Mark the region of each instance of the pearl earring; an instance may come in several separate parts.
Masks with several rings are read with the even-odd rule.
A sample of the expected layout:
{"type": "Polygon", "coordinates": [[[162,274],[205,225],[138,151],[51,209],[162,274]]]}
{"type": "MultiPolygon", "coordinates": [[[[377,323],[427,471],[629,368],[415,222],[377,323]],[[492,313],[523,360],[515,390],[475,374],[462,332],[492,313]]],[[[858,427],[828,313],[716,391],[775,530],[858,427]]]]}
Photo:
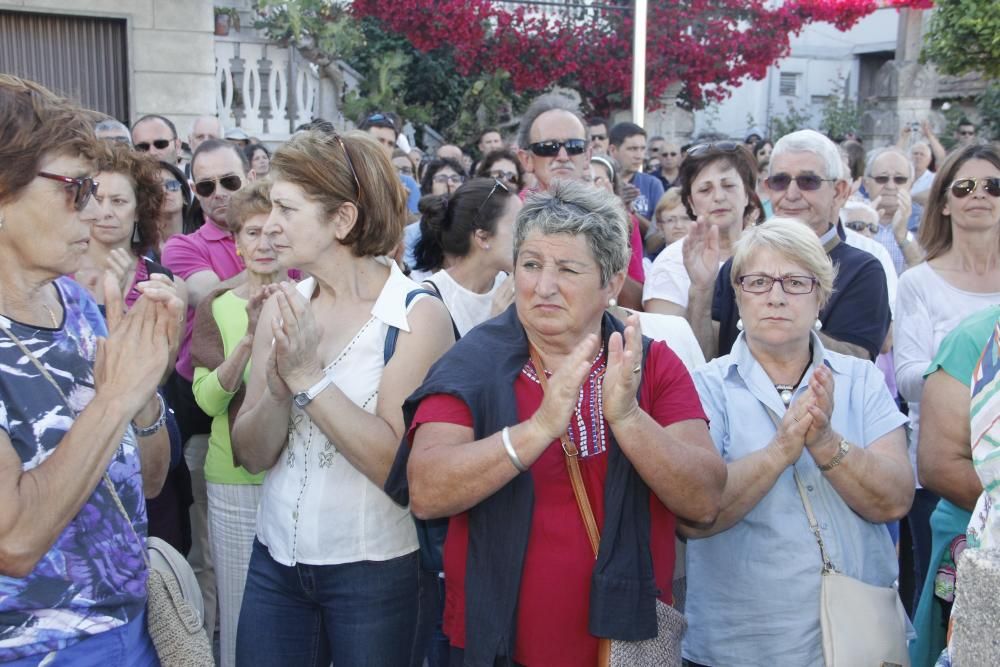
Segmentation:
{"type": "Polygon", "coordinates": [[[609,298],[608,302],[608,306],[609,308],[613,308],[617,306],[617,302],[615,298],[611,297],[613,298],[609,298]]]}
{"type": "Polygon", "coordinates": [[[823,325],[821,321],[817,318],[814,323],[813,325],[813,329],[817,332],[818,332],[822,329],[823,325]]]}
{"type": "Polygon", "coordinates": [[[742,319],[738,319],[736,324],[736,328],[740,331],[744,331],[744,325],[742,319]]]}

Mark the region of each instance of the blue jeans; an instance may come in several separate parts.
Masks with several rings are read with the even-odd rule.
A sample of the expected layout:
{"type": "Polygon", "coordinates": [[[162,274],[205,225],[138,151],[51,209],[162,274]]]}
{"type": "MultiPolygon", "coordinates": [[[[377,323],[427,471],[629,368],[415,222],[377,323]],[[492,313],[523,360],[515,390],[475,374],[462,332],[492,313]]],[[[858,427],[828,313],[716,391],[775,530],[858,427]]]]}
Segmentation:
{"type": "Polygon", "coordinates": [[[43,653],[19,659],[5,664],[9,667],[82,667],[159,667],[160,663],[147,628],[146,613],[144,609],[141,615],[124,625],[117,628],[93,635],[64,649],[48,653],[43,653]]]}
{"type": "Polygon", "coordinates": [[[386,561],[364,561],[335,565],[305,565],[285,566],[273,560],[265,546],[255,539],[251,556],[237,632],[236,664],[259,667],[326,666],[332,662],[339,667],[409,665],[413,648],[418,609],[418,552],[386,561]]]}
{"type": "Polygon", "coordinates": [[[450,643],[442,628],[445,599],[445,579],[437,572],[420,569],[420,611],[413,667],[448,667],[450,662],[450,643]]]}

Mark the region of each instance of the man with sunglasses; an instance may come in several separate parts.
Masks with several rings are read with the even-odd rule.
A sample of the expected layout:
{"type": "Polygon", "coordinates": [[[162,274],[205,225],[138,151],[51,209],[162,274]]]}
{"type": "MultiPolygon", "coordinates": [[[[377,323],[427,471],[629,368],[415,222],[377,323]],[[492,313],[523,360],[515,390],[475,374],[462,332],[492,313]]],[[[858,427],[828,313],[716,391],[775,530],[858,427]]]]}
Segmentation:
{"type": "MultiPolygon", "coordinates": [[[[849,195],[850,184],[843,174],[843,165],[837,146],[826,137],[812,130],[801,130],[782,137],[774,146],[766,184],[775,216],[797,219],[812,229],[837,267],[833,295],[819,315],[820,335],[825,347],[844,354],[875,360],[887,335],[891,318],[885,271],[877,259],[869,253],[846,244],[838,223],[839,211],[849,195]]],[[[739,333],[739,314],[730,278],[731,259],[715,274],[718,264],[718,239],[707,223],[699,221],[692,225],[684,250],[691,252],[695,267],[689,271],[692,281],[687,315],[704,349],[716,349],[719,356],[728,354],[739,333]]]]}
{"type": "Polygon", "coordinates": [[[593,155],[607,155],[609,144],[607,125],[607,121],[603,117],[595,116],[588,119],[588,129],[590,140],[590,145],[593,155]]]}
{"type": "Polygon", "coordinates": [[[913,182],[914,166],[905,153],[896,147],[888,147],[876,151],[866,166],[864,182],[865,189],[873,206],[879,214],[879,227],[873,237],[890,252],[897,275],[923,261],[923,253],[910,230],[916,227],[923,209],[911,201],[910,188],[913,182]]]}
{"type": "Polygon", "coordinates": [[[659,161],[659,167],[651,174],[658,179],[663,186],[665,192],[671,187],[680,185],[678,180],[679,174],[679,169],[682,157],[680,146],[674,142],[663,139],[656,154],[659,161]]]}
{"type": "Polygon", "coordinates": [[[955,132],[955,138],[956,144],[955,148],[960,148],[977,142],[977,128],[972,122],[963,117],[959,122],[955,132]]]}
{"type": "Polygon", "coordinates": [[[151,114],[142,117],[134,123],[132,130],[132,138],[135,149],[139,151],[148,153],[157,159],[174,165],[178,163],[181,147],[175,126],[172,121],[161,115],[151,114]]]}
{"type": "Polygon", "coordinates": [[[519,156],[526,172],[535,175],[539,191],[547,191],[556,180],[581,180],[590,160],[591,151],[587,140],[586,129],[580,115],[567,100],[556,95],[544,95],[531,104],[522,117],[518,135],[519,156]]]}

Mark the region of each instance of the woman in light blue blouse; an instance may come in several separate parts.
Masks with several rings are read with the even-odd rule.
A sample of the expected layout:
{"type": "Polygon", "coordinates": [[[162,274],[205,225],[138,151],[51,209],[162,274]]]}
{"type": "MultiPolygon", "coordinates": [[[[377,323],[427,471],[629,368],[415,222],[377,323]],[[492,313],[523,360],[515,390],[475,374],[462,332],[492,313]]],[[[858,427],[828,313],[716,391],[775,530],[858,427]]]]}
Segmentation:
{"type": "Polygon", "coordinates": [[[747,231],[737,245],[732,272],[743,331],[730,353],[695,371],[694,378],[710,422],[712,438],[727,464],[728,478],[718,519],[709,529],[680,528],[689,538],[687,557],[688,592],[686,614],[690,623],[683,654],[692,664],[719,667],[731,665],[823,665],[820,619],[821,556],[793,476],[800,478],[815,512],[829,558],[838,571],[874,585],[891,586],[897,575],[897,558],[884,523],[904,516],[913,500],[913,474],[908,461],[903,427],[906,418],[898,411],[877,368],[869,362],[825,350],[814,330],[817,316],[831,292],[835,270],[815,235],[797,220],[775,219],[747,231]]]}

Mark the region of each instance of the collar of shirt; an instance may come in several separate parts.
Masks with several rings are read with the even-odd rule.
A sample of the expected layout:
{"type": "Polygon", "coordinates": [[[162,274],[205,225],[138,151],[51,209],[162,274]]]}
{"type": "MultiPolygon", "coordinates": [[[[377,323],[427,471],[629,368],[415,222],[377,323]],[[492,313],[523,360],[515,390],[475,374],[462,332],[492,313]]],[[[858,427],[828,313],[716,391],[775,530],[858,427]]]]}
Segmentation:
{"type": "MultiPolygon", "coordinates": [[[[388,325],[395,327],[404,332],[410,332],[407,315],[406,295],[413,290],[421,288],[418,284],[406,277],[399,268],[395,261],[387,257],[380,257],[375,260],[390,267],[390,274],[371,310],[371,315],[388,325]]],[[[306,299],[310,299],[317,283],[314,278],[310,277],[303,280],[297,284],[297,289],[306,299]]]]}
{"type": "Polygon", "coordinates": [[[204,239],[211,241],[218,241],[228,239],[233,240],[233,235],[229,230],[224,228],[211,218],[205,215],[205,222],[200,230],[204,239]]]}

